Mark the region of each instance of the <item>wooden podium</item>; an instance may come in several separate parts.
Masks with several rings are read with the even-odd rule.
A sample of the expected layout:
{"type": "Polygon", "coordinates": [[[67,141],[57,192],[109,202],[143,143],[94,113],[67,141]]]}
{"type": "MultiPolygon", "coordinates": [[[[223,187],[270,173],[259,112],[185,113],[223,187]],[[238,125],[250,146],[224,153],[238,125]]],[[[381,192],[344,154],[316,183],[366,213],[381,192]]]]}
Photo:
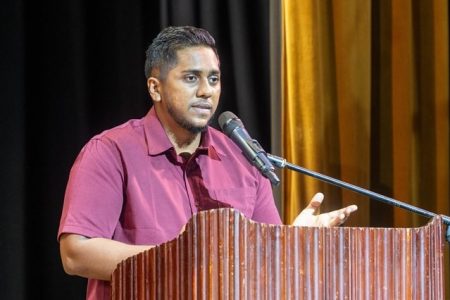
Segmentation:
{"type": "Polygon", "coordinates": [[[185,230],[178,238],[132,257],[120,263],[112,275],[112,299],[306,299],[444,299],[443,257],[444,245],[443,225],[439,217],[434,218],[426,226],[417,228],[336,228],[279,226],[255,223],[236,211],[229,208],[196,213],[186,226],[185,230]]]}

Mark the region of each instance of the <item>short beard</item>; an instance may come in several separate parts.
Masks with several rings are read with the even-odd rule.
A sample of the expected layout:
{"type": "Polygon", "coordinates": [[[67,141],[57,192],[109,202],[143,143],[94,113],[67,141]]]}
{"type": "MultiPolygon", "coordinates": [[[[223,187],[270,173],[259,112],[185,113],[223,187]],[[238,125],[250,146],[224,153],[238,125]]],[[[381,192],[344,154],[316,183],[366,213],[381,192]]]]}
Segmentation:
{"type": "Polygon", "coordinates": [[[213,118],[214,114],[210,118],[205,126],[196,126],[188,121],[183,117],[178,114],[173,110],[171,106],[168,106],[168,111],[177,124],[188,131],[193,134],[197,134],[205,131],[211,122],[213,118]]]}

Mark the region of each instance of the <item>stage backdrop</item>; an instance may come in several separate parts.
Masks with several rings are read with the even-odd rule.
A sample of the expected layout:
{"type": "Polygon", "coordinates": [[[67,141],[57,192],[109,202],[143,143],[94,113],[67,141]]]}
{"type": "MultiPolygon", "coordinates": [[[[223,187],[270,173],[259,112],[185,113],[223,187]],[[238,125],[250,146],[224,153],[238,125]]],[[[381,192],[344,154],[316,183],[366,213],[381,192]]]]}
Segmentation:
{"type": "MultiPolygon", "coordinates": [[[[166,25],[191,25],[205,27],[217,38],[223,76],[223,94],[219,111],[230,110],[240,116],[250,133],[261,142],[266,150],[280,149],[276,137],[282,136],[282,154],[292,162],[440,213],[449,214],[449,193],[448,6],[444,0],[420,1],[358,1],[354,0],[326,1],[302,0],[266,1],[216,0],[104,1],[56,1],[4,0],[0,12],[2,41],[0,56],[1,102],[0,119],[2,130],[0,187],[2,198],[0,210],[0,299],[83,299],[86,280],[66,275],[62,269],[56,236],[66,181],[71,165],[82,146],[95,134],[132,118],[143,117],[150,107],[143,72],[144,52],[154,36],[166,25]],[[281,16],[269,16],[269,7],[283,14],[282,22],[273,22],[281,16]],[[271,130],[269,124],[281,119],[280,130],[271,130]],[[283,97],[277,98],[276,89],[281,87],[283,97]],[[281,32],[280,43],[276,42],[277,32],[281,32]]],[[[349,203],[357,203],[361,210],[349,220],[349,225],[406,226],[423,224],[424,220],[290,172],[283,173],[282,213],[285,221],[289,223],[317,190],[327,193],[324,209],[337,208],[349,203]]]]}
{"type": "MultiPolygon", "coordinates": [[[[420,1],[399,0],[393,1],[369,1],[347,0],[343,1],[283,0],[283,13],[283,87],[283,154],[291,162],[434,212],[449,215],[450,211],[449,184],[449,41],[448,2],[444,0],[420,1]]],[[[292,220],[316,191],[324,191],[326,195],[324,209],[336,208],[353,203],[359,205],[359,211],[349,219],[348,224],[362,226],[393,226],[398,227],[423,225],[426,220],[413,214],[331,186],[286,170],[283,179],[283,211],[286,222],[292,220]]],[[[447,287],[449,273],[447,263],[447,287]]]]}
{"type": "Polygon", "coordinates": [[[66,183],[71,165],[83,145],[95,134],[130,119],[144,116],[152,103],[147,93],[144,71],[145,50],[160,29],[168,25],[191,25],[205,27],[215,36],[221,59],[223,92],[219,111],[230,110],[242,118],[249,132],[269,150],[270,137],[269,10],[268,1],[256,2],[236,0],[124,1],[49,1],[7,0],[2,2],[1,17],[1,81],[0,98],[4,107],[0,110],[2,124],[0,227],[1,236],[0,299],[84,299],[86,280],[66,275],[63,271],[56,237],[66,183]]]}

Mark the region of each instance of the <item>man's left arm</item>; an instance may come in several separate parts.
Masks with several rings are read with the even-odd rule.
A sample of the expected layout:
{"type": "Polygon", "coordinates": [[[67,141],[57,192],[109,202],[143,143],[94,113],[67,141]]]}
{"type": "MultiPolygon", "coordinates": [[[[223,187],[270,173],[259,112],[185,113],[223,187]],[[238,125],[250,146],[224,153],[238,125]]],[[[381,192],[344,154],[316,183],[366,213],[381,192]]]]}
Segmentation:
{"type": "MultiPolygon", "coordinates": [[[[336,210],[327,213],[317,214],[324,197],[323,193],[317,193],[311,200],[308,206],[303,210],[300,213],[295,219],[292,225],[297,226],[322,226],[327,227],[342,225],[350,215],[357,210],[357,205],[352,205],[336,210]]],[[[261,176],[257,192],[255,208],[252,218],[255,221],[263,223],[276,224],[282,224],[282,222],[275,204],[270,183],[267,179],[261,176]]]]}

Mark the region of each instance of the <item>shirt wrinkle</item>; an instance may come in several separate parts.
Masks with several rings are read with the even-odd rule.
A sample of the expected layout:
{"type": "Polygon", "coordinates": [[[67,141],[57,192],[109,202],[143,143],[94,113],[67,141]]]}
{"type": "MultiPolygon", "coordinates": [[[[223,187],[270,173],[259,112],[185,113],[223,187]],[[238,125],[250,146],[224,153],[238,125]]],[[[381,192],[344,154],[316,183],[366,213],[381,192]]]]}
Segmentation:
{"type": "MultiPolygon", "coordinates": [[[[280,224],[281,220],[275,206],[269,181],[250,165],[237,146],[223,134],[210,127],[203,133],[200,147],[191,155],[177,155],[154,111],[154,107],[143,119],[130,121],[125,124],[109,130],[94,138],[84,147],[72,169],[67,187],[58,236],[66,232],[92,237],[99,235],[124,243],[133,244],[158,245],[177,237],[181,229],[197,211],[222,207],[232,207],[257,222],[280,224]]],[[[109,299],[110,287],[107,282],[89,279],[88,295],[100,300],[109,299]]]]}

